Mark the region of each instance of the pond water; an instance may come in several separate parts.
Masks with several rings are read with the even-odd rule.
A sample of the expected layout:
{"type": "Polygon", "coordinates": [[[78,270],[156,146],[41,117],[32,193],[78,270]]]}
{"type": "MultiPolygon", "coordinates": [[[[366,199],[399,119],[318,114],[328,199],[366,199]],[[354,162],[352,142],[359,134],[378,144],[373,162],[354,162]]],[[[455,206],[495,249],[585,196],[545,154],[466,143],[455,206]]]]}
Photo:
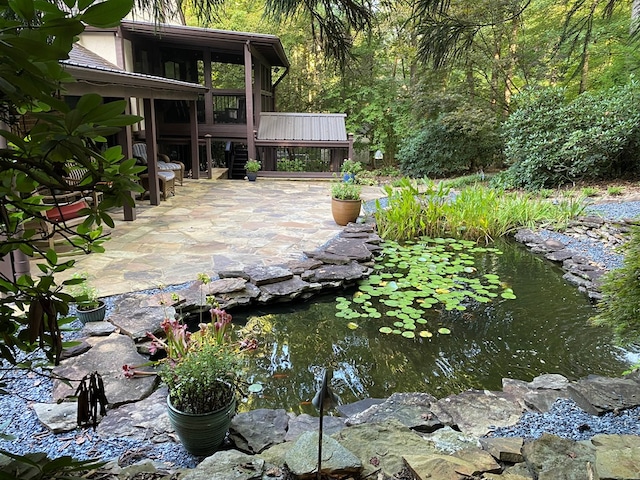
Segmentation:
{"type": "MultiPolygon", "coordinates": [[[[242,409],[282,408],[299,413],[316,414],[310,403],[324,368],[331,367],[335,371],[331,386],[345,404],[369,397],[384,398],[395,392],[427,392],[439,398],[471,388],[501,390],[501,379],[506,377],[528,381],[542,373],[559,373],[573,380],[594,373],[618,377],[631,361],[637,361],[640,348],[634,346],[627,350],[614,346],[610,330],[589,326],[587,321],[595,312],[586,297],[564,281],[560,269],[517,244],[504,242],[496,245],[504,254],[478,254],[475,265],[480,273],[498,274],[502,283],[513,290],[517,299],[494,298],[491,303],[477,303],[465,311],[430,311],[428,320],[434,332],[444,326],[451,334],[411,339],[378,332],[390,319],[361,318],[355,330],[348,328],[349,320],[337,317],[335,297],[317,298],[305,303],[276,308],[253,309],[248,314],[234,313],[234,321],[243,320],[258,333],[260,348],[250,354],[247,381],[263,383],[261,394],[252,394],[242,409]]],[[[348,297],[354,292],[338,292],[348,297]]]]}

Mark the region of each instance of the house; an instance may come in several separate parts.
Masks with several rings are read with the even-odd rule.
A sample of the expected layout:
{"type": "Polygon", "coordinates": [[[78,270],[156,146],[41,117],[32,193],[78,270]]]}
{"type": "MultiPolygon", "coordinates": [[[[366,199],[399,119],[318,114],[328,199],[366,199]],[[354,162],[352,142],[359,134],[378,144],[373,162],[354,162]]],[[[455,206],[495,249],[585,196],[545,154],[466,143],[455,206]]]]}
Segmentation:
{"type": "MultiPolygon", "coordinates": [[[[70,96],[94,91],[106,97],[130,98],[130,112],[145,118],[117,140],[131,153],[131,142],[146,142],[148,157],[153,162],[159,152],[184,163],[194,179],[210,175],[212,165],[229,169],[230,177],[244,178],[244,164],[249,157],[262,160],[264,173],[277,170],[279,160],[305,157],[293,151],[298,148],[321,148],[328,164],[335,172],[343,159],[351,155],[352,141],[346,134],[344,114],[277,114],[277,86],[289,71],[289,63],[279,38],[273,35],[217,30],[179,25],[158,24],[126,20],[117,27],[105,29],[89,27],[84,31],[65,66],[78,81],[67,88],[70,96]]],[[[159,203],[159,193],[151,191],[151,203],[159,203]]]]}

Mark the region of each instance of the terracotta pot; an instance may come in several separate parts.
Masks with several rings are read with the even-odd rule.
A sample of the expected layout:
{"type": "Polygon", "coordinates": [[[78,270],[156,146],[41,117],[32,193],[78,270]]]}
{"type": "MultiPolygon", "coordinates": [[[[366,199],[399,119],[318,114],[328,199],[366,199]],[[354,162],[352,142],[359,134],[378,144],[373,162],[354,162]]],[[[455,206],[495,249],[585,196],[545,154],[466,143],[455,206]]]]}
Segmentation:
{"type": "Polygon", "coordinates": [[[361,204],[361,200],[343,200],[332,198],[332,214],[335,222],[339,225],[344,226],[351,222],[355,222],[360,214],[361,204]]]}

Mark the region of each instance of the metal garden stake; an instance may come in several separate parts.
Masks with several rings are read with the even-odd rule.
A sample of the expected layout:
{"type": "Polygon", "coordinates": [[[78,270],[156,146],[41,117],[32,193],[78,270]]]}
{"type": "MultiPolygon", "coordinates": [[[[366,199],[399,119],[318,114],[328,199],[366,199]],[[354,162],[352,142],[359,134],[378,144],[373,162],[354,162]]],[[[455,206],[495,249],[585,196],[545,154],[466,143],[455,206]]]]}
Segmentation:
{"type": "Polygon", "coordinates": [[[332,377],[332,371],[329,369],[325,369],[323,379],[319,390],[312,400],[312,403],[315,408],[319,410],[319,433],[318,456],[318,463],[316,479],[321,480],[322,441],[323,435],[323,417],[325,408],[328,410],[338,405],[339,397],[330,389],[329,384],[332,377]]]}

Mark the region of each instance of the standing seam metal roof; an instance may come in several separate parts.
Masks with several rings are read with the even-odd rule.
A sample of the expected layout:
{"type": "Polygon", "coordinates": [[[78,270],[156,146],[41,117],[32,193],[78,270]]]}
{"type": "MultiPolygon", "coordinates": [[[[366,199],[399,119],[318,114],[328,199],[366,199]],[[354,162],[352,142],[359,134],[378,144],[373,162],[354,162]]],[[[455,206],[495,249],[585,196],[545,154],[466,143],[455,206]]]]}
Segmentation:
{"type": "Polygon", "coordinates": [[[284,141],[304,141],[333,142],[348,141],[345,123],[346,114],[291,113],[269,112],[262,112],[260,118],[260,123],[257,135],[257,140],[284,141]]]}

